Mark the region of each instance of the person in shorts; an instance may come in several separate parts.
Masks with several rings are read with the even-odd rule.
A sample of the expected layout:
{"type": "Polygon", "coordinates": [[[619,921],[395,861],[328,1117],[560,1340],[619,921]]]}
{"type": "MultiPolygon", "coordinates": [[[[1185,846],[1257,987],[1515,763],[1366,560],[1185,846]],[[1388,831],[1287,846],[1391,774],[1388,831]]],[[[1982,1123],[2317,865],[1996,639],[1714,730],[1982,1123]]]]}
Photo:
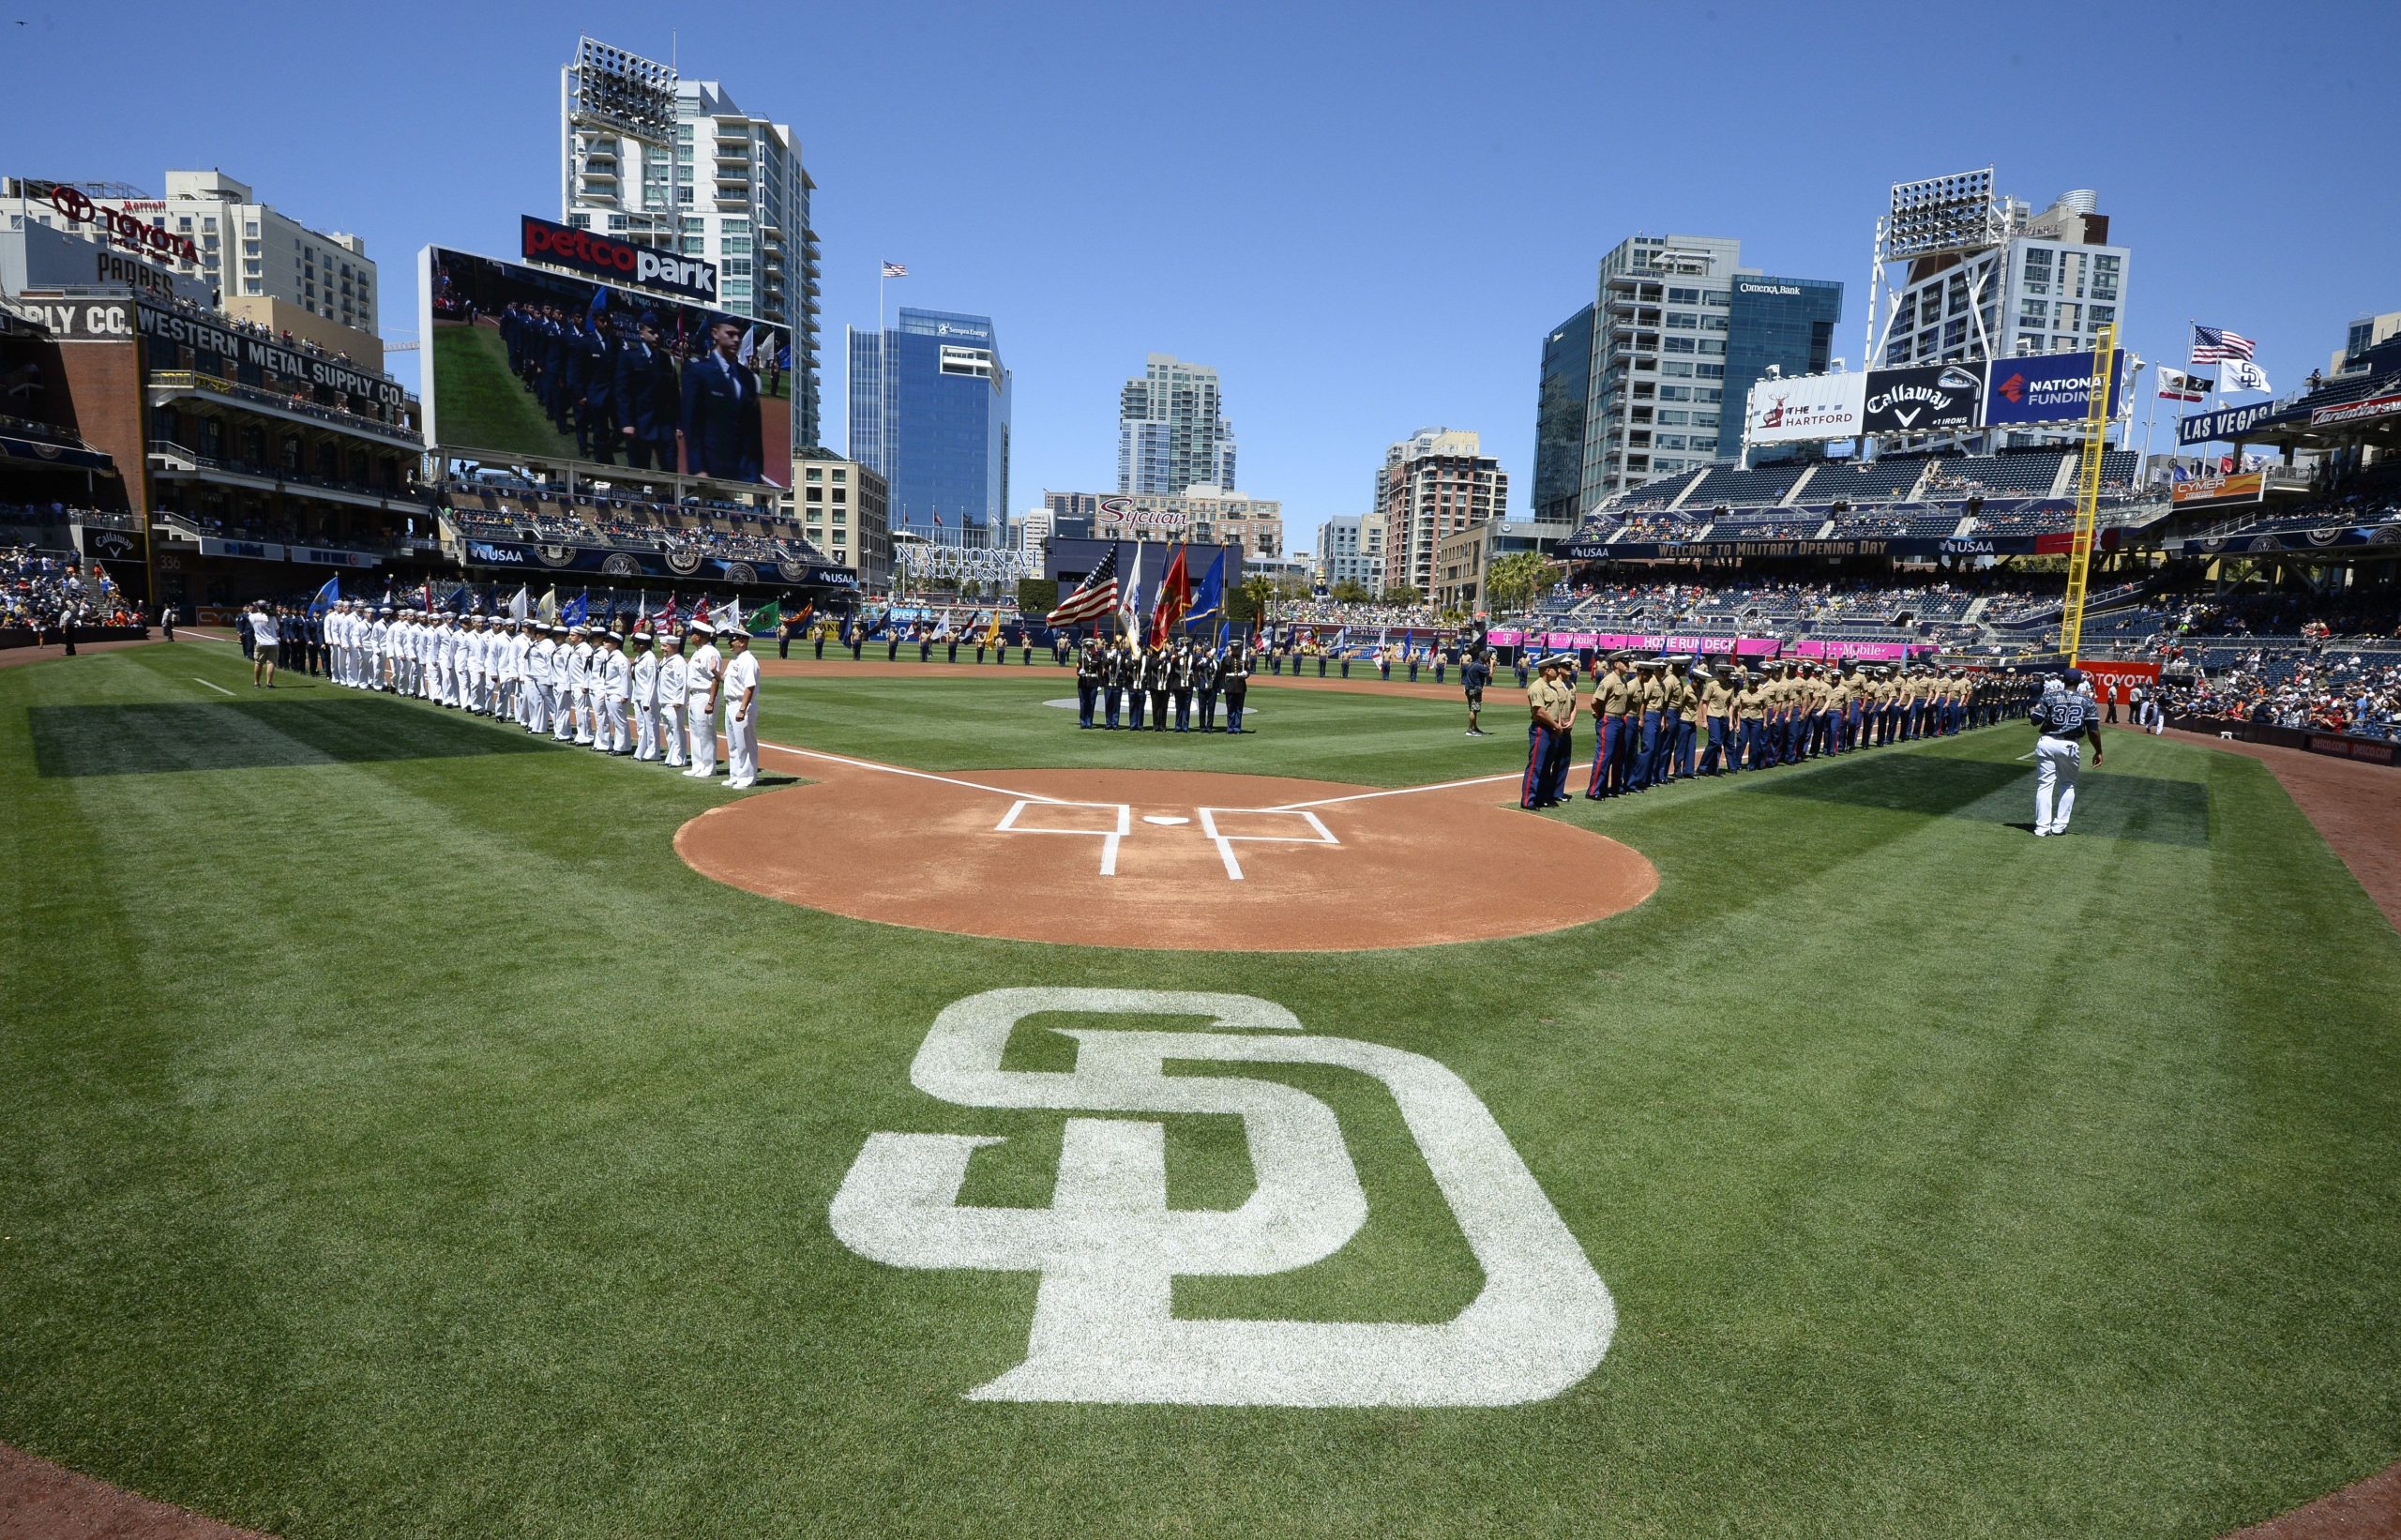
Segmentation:
{"type": "Polygon", "coordinates": [[[244,621],[252,639],[253,687],[274,687],[274,678],[279,656],[279,620],[273,608],[264,601],[259,601],[244,621]]]}

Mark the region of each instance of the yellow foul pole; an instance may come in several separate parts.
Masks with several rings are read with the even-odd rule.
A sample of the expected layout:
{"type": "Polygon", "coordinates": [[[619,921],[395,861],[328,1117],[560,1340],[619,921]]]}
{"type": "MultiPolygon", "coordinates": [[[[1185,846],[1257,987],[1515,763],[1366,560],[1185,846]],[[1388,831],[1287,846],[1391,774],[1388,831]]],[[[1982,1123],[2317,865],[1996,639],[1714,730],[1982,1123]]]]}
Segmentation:
{"type": "Polygon", "coordinates": [[[2093,350],[2094,367],[2085,421],[2077,499],[2059,649],[2063,663],[2073,665],[2078,654],[2095,530],[2109,415],[2110,384],[2115,372],[2115,323],[2106,326],[2093,350]]]}

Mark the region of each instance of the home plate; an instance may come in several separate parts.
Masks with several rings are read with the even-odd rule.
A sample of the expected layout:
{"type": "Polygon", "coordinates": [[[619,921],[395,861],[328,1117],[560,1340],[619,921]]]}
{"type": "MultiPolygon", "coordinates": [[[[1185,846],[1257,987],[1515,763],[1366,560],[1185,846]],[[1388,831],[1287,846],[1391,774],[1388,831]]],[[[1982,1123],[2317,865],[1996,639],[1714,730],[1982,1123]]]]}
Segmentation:
{"type": "Polygon", "coordinates": [[[1142,822],[1149,824],[1163,826],[1172,826],[1187,824],[1192,821],[1188,817],[1170,815],[1143,815],[1142,822]]]}

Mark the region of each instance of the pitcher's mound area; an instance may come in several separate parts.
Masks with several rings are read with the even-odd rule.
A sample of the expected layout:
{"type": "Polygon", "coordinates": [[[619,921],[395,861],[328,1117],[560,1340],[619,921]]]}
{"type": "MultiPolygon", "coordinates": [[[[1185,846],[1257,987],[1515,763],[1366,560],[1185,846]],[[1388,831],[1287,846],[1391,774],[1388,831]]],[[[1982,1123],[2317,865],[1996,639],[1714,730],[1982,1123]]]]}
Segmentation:
{"type": "Polygon", "coordinates": [[[1289,778],[1161,771],[1015,770],[926,778],[864,768],[832,770],[833,779],[746,799],[701,815],[677,832],[676,850],[695,869],[732,885],[851,917],[954,933],[1082,945],[1183,950],[1354,950],[1400,947],[1547,932],[1614,914],[1643,900],[1657,887],[1657,871],[1631,848],[1582,829],[1498,805],[1515,780],[1395,793],[1289,778]]]}

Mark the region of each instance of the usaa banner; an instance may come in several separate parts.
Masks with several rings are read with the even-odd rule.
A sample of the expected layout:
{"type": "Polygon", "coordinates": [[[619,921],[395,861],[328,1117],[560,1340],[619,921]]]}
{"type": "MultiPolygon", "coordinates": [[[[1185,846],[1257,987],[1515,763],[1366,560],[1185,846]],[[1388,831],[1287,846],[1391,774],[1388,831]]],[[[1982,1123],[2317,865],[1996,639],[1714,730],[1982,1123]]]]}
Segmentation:
{"type": "MultiPolygon", "coordinates": [[[[2093,353],[2082,352],[1999,358],[1990,362],[1985,401],[1985,424],[1989,427],[2047,423],[2086,419],[2096,371],[2093,353]]],[[[2114,420],[2119,413],[2125,381],[2127,355],[2122,349],[2114,352],[2107,415],[2114,420]]]]}

